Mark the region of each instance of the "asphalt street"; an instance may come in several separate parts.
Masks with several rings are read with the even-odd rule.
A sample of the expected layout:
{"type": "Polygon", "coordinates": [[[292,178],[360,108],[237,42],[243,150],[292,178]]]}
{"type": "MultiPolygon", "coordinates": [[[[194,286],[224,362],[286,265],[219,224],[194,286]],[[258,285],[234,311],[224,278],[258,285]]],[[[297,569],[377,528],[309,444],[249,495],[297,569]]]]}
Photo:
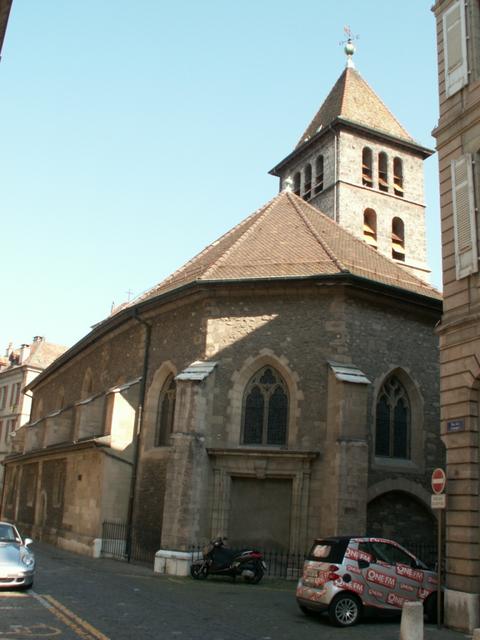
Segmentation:
{"type": "MultiPolygon", "coordinates": [[[[152,568],[109,560],[97,560],[74,554],[43,544],[34,544],[37,560],[37,573],[33,589],[26,592],[0,591],[0,639],[41,638],[55,637],[61,640],[142,640],[146,639],[177,640],[328,640],[398,640],[400,620],[369,619],[350,629],[332,628],[326,616],[311,618],[304,616],[297,607],[294,596],[295,584],[291,582],[265,579],[258,585],[250,585],[228,579],[210,578],[205,581],[154,575],[152,568]]],[[[424,640],[463,640],[472,636],[426,625],[424,640]]]]}

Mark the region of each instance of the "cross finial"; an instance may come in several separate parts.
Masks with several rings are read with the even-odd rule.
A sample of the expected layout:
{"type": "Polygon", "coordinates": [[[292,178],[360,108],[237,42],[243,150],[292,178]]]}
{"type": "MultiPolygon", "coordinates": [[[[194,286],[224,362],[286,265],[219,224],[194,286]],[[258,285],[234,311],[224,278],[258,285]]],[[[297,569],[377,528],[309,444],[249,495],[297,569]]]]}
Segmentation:
{"type": "Polygon", "coordinates": [[[131,297],[133,293],[133,291],[129,289],[126,293],[128,297],[127,299],[129,303],[130,299],[131,301],[131,297]]]}

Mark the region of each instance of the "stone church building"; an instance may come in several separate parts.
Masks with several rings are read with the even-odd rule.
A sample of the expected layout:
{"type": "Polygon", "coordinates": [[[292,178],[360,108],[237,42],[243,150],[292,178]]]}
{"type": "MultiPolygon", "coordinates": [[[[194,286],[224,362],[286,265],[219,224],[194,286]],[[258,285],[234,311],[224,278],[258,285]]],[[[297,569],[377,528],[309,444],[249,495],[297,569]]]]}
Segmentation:
{"type": "Polygon", "coordinates": [[[427,281],[422,161],[432,153],[413,140],[354,68],[349,54],[347,66],[294,150],[270,172],[280,178],[280,193],[151,290],[99,324],[27,386],[33,397],[31,421],[23,429],[23,450],[7,458],[1,516],[16,521],[28,534],[83,553],[94,553],[105,521],[129,522],[154,536],[153,549],[184,550],[222,533],[233,543],[254,543],[265,547],[303,551],[315,535],[370,532],[408,543],[433,540],[435,521],[429,506],[431,470],[444,460],[439,434],[438,350],[434,328],[441,314],[441,296],[427,281]]]}

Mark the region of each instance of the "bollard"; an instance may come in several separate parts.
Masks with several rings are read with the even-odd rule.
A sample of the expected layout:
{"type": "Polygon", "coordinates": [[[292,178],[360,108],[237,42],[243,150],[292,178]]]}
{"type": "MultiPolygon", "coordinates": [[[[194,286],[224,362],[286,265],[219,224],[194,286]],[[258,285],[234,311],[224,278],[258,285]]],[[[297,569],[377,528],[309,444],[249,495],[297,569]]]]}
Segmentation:
{"type": "Polygon", "coordinates": [[[473,633],[472,640],[480,640],[480,628],[477,628],[473,630],[473,633]]]}
{"type": "Polygon", "coordinates": [[[423,603],[419,602],[405,602],[402,609],[400,632],[400,640],[424,640],[424,614],[423,603]]]}

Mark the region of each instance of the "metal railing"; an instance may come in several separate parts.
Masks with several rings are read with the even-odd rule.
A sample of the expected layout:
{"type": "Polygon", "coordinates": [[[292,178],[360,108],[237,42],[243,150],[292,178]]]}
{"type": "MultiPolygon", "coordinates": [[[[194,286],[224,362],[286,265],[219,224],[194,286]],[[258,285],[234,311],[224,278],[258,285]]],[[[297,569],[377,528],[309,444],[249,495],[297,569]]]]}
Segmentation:
{"type": "MultiPolygon", "coordinates": [[[[267,566],[266,576],[274,578],[279,578],[297,580],[301,574],[306,555],[306,552],[291,552],[284,550],[279,550],[263,549],[259,546],[245,545],[239,546],[235,545],[234,547],[229,547],[229,549],[239,552],[243,549],[250,548],[254,548],[262,553],[265,562],[267,566]]],[[[190,548],[192,556],[192,560],[196,559],[202,553],[203,546],[195,545],[190,548]]]]}
{"type": "MultiPolygon", "coordinates": [[[[139,527],[132,527],[130,532],[131,542],[129,554],[127,548],[128,528],[126,523],[112,522],[103,522],[101,556],[121,560],[128,560],[145,563],[153,563],[156,551],[160,550],[160,531],[139,527]]],[[[255,546],[257,550],[261,552],[267,566],[266,577],[279,578],[295,580],[301,575],[304,562],[308,552],[269,549],[255,546]]],[[[435,544],[429,543],[401,542],[401,544],[410,552],[429,566],[433,568],[437,560],[437,549],[435,544]]],[[[192,561],[200,556],[205,545],[191,545],[188,550],[192,557],[192,561]]],[[[232,549],[240,551],[245,548],[252,548],[251,544],[241,545],[235,545],[232,549]]]]}
{"type": "Polygon", "coordinates": [[[102,528],[102,537],[101,556],[121,560],[128,560],[153,564],[156,552],[160,547],[160,531],[139,527],[130,527],[130,549],[127,548],[129,536],[128,527],[126,523],[112,522],[104,522],[102,528]]]}

